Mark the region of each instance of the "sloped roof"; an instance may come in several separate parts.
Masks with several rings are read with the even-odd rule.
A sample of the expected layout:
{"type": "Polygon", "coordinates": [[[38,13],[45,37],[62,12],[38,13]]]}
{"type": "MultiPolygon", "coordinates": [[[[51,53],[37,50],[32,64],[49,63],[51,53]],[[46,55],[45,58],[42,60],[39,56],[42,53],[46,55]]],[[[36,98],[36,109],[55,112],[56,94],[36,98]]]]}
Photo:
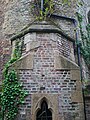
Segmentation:
{"type": "Polygon", "coordinates": [[[41,21],[37,22],[39,21],[35,21],[29,24],[17,34],[11,38],[11,42],[12,41],[23,36],[28,33],[34,32],[43,33],[58,33],[65,37],[71,41],[73,42],[76,40],[74,39],[65,33],[65,31],[61,29],[58,25],[53,22],[54,21],[49,20],[48,22],[46,21],[39,22],[41,21]]]}

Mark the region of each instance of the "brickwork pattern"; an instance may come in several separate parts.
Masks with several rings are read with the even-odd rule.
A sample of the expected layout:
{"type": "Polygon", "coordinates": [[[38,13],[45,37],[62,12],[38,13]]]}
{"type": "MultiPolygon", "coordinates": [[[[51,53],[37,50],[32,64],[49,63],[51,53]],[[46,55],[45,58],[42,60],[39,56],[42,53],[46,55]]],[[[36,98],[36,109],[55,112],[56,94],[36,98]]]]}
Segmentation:
{"type": "Polygon", "coordinates": [[[5,15],[4,20],[4,25],[3,23],[4,32],[3,30],[4,34],[11,35],[19,31],[25,26],[29,23],[30,23],[32,17],[30,13],[30,0],[15,0],[13,1],[8,1],[7,3],[5,15]]]}
{"type": "Polygon", "coordinates": [[[60,53],[62,55],[69,59],[70,59],[75,62],[74,53],[74,43],[68,40],[61,36],[58,36],[57,45],[58,50],[60,53]]]}
{"type": "MultiPolygon", "coordinates": [[[[2,70],[4,65],[9,58],[10,56],[10,51],[9,42],[6,37],[8,36],[8,38],[12,35],[19,31],[27,24],[32,21],[31,17],[29,16],[32,16],[29,10],[30,6],[30,1],[33,1],[31,0],[0,0],[0,82],[2,79],[2,70]],[[6,6],[5,4],[6,2],[6,6]]],[[[71,7],[60,5],[55,4],[57,5],[55,6],[57,13],[55,14],[63,15],[71,17],[75,17],[73,13],[75,13],[76,6],[75,1],[76,0],[73,0],[72,5],[71,7]],[[65,9],[67,8],[68,10],[65,9]]],[[[26,114],[29,114],[30,116],[30,111],[29,107],[31,107],[31,105],[29,105],[31,102],[31,93],[28,97],[27,99],[26,97],[25,105],[20,108],[22,115],[21,119],[25,119],[26,117],[25,113],[25,109],[27,110],[26,114]],[[28,104],[27,102],[28,100],[28,104]]],[[[34,70],[30,71],[24,70],[19,72],[22,77],[22,72],[23,74],[23,79],[21,76],[22,82],[25,81],[26,81],[26,83],[24,82],[24,86],[29,86],[27,82],[27,80],[29,81],[34,79],[27,77],[27,79],[25,77],[30,74],[34,74],[33,71],[34,70]]],[[[50,60],[51,65],[47,65],[47,61],[49,60],[46,60],[45,64],[47,67],[43,66],[46,68],[44,70],[47,74],[48,68],[53,69],[53,64],[50,60]],[[51,66],[52,65],[52,68],[51,66]]],[[[81,9],[81,13],[87,13],[86,7],[86,3],[84,8],[84,5],[83,8],[85,9],[81,9]],[[82,12],[82,10],[85,10],[85,12],[82,12]]],[[[71,30],[71,32],[69,32],[69,36],[71,33],[73,36],[72,31],[72,30],[69,25],[68,29],[69,27],[71,30]]],[[[87,0],[88,2],[87,4],[89,8],[90,7],[89,0],[87,0]]],[[[69,98],[67,99],[70,100],[70,92],[69,94],[67,93],[69,98]]],[[[37,71],[37,77],[39,74],[42,75],[39,73],[41,72],[37,71]]],[[[61,108],[60,104],[60,109],[65,110],[65,107],[61,108]]],[[[70,80],[66,83],[68,84],[72,81],[70,80]]],[[[36,60],[36,62],[34,61],[35,64],[40,58],[37,61],[37,58],[35,58],[36,60]]],[[[59,3],[59,0],[57,0],[55,1],[59,3]]],[[[86,18],[86,15],[82,14],[84,15],[84,18],[86,18]]],[[[65,28],[63,24],[63,26],[66,31],[66,26],[65,28]]],[[[71,55],[67,52],[67,55],[71,55]]],[[[83,24],[84,27],[86,23],[85,21],[85,24],[83,24]]],[[[43,75],[41,76],[38,77],[44,77],[43,75]]],[[[33,83],[32,81],[32,87],[33,85],[34,81],[33,83]]],[[[90,117],[88,117],[88,120],[90,119],[90,117]]],[[[61,73],[59,70],[59,74],[61,73]]],[[[44,91],[46,90],[42,90],[40,91],[44,91]]],[[[85,3],[86,0],[84,0],[85,3]]],[[[60,22],[59,20],[58,24],[60,22]]],[[[42,64],[40,63],[39,63],[40,65],[42,64]]],[[[37,66],[39,66],[38,63],[37,66]]],[[[32,76],[36,77],[34,75],[32,76]]],[[[72,85],[75,86],[75,85],[76,84],[72,85]]],[[[65,23],[64,21],[63,23],[65,23]]],[[[51,49],[50,47],[49,49],[51,49]]],[[[51,61],[53,62],[53,60],[51,61]]],[[[43,78],[42,80],[44,80],[43,78]]],[[[25,89],[27,89],[26,87],[25,89]]],[[[44,89],[43,87],[42,89],[44,89]]],[[[57,91],[56,89],[55,91],[57,91]]],[[[63,101],[62,103],[64,103],[63,101]]],[[[54,39],[54,36],[53,37],[54,39]]],[[[72,47],[72,44],[71,45],[72,47]]],[[[73,90],[73,87],[72,88],[73,90]]],[[[61,113],[61,110],[60,111],[61,113]]],[[[88,115],[88,112],[87,113],[88,115]]]]}
{"type": "MultiPolygon", "coordinates": [[[[62,30],[68,35],[72,38],[76,39],[76,35],[75,30],[76,27],[74,21],[72,20],[66,20],[66,18],[56,17],[52,18],[54,20],[52,21],[58,24],[56,25],[60,26],[58,27],[62,29],[60,30],[62,30]]],[[[65,17],[65,16],[64,15],[64,17],[65,17]]]]}
{"type": "MultiPolygon", "coordinates": [[[[35,18],[34,14],[32,14],[31,9],[33,0],[16,0],[12,1],[8,0],[7,2],[5,14],[5,18],[3,26],[4,30],[3,32],[8,35],[12,35],[18,32],[19,31],[25,26],[29,23],[31,23],[35,18]]],[[[71,1],[71,5],[70,6],[59,4],[62,2],[58,0],[57,1],[55,0],[56,1],[55,8],[55,14],[61,15],[69,17],[75,17],[75,13],[76,9],[75,4],[76,6],[76,1],[70,0],[71,1]]]]}
{"type": "MultiPolygon", "coordinates": [[[[47,57],[52,54],[52,53],[53,52],[49,53],[51,51],[57,52],[61,55],[69,59],[70,59],[70,60],[75,62],[74,49],[75,47],[74,42],[72,42],[64,37],[60,36],[62,35],[56,34],[52,35],[54,34],[53,33],[49,34],[50,36],[49,40],[50,38],[51,40],[49,44],[48,42],[47,44],[49,48],[47,52],[46,50],[46,54],[48,51],[48,55],[47,57]]],[[[21,51],[22,55],[22,56],[26,54],[31,50],[29,49],[34,49],[34,47],[30,48],[31,45],[29,44],[32,44],[33,40],[35,41],[37,45],[36,46],[36,47],[42,46],[42,44],[40,40],[38,39],[40,38],[36,38],[36,34],[29,33],[25,35],[26,36],[19,39],[17,39],[21,42],[23,42],[22,53],[21,51]],[[40,45],[38,46],[38,42],[34,40],[37,39],[39,41],[40,45]]],[[[43,54],[45,52],[42,52],[42,54],[41,53],[40,58],[41,56],[42,55],[43,58],[44,55],[43,54]]],[[[15,47],[15,44],[14,46],[15,43],[13,43],[13,47],[15,47]]],[[[47,43],[45,42],[45,43],[43,45],[47,43]]],[[[45,47],[44,45],[43,47],[45,47]]],[[[42,51],[42,48],[41,49],[42,51]]],[[[44,62],[45,64],[45,61],[44,62]]]]}
{"type": "Polygon", "coordinates": [[[70,17],[75,17],[76,7],[76,5],[77,1],[75,0],[69,0],[69,5],[67,4],[63,5],[62,3],[61,5],[62,0],[61,1],[59,0],[55,0],[56,4],[55,2],[55,6],[56,14],[57,14],[70,17]]]}
{"type": "Polygon", "coordinates": [[[5,64],[10,57],[10,41],[9,43],[10,39],[8,42],[8,38],[5,37],[7,36],[3,34],[4,29],[3,31],[4,16],[5,18],[4,14],[6,10],[5,7],[6,7],[5,0],[0,0],[0,85],[1,83],[2,78],[3,80],[2,75],[2,71],[5,64]]]}
{"type": "MultiPolygon", "coordinates": [[[[58,94],[58,105],[59,113],[62,114],[70,112],[75,113],[77,113],[79,109],[79,104],[77,103],[72,103],[71,96],[71,92],[76,90],[76,80],[71,80],[70,77],[70,70],[55,70],[54,65],[54,53],[56,50],[59,51],[59,49],[57,49],[57,42],[51,40],[50,34],[37,34],[36,37],[37,44],[40,40],[40,47],[33,49],[33,52],[35,49],[34,58],[34,65],[32,70],[24,70],[24,69],[19,71],[19,74],[20,80],[23,84],[24,89],[27,91],[28,91],[29,95],[25,100],[25,101],[24,105],[20,106],[20,113],[19,120],[24,120],[26,119],[26,115],[29,111],[29,115],[31,114],[30,109],[31,111],[31,107],[33,107],[32,102],[32,94],[38,93],[58,94]]],[[[32,52],[32,50],[30,51],[32,52]]]]}
{"type": "Polygon", "coordinates": [[[3,8],[4,6],[2,1],[0,1],[0,83],[1,85],[2,73],[3,59],[3,39],[2,30],[2,26],[4,19],[4,10],[3,12],[4,9],[3,8]]]}

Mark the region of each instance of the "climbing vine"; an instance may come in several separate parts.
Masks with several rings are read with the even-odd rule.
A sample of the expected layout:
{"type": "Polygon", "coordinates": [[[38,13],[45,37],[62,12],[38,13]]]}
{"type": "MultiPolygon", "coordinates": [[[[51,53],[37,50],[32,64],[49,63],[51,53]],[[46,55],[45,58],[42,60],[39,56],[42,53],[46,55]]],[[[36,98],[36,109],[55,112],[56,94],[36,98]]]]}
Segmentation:
{"type": "Polygon", "coordinates": [[[20,40],[17,40],[16,43],[13,55],[13,58],[18,59],[21,57],[22,52],[22,48],[23,44],[22,46],[23,42],[22,40],[20,43],[20,40]]]}
{"type": "Polygon", "coordinates": [[[0,120],[2,120],[2,116],[1,109],[1,90],[2,92],[1,87],[0,85],[0,120]]]}
{"type": "Polygon", "coordinates": [[[88,85],[87,85],[84,90],[84,94],[87,95],[89,95],[90,93],[90,89],[88,87],[88,85]]]}
{"type": "Polygon", "coordinates": [[[11,64],[18,60],[20,58],[21,54],[21,46],[19,45],[20,43],[17,39],[16,43],[15,47],[16,46],[14,51],[13,58],[10,59],[12,60],[9,60],[5,66],[4,71],[4,77],[2,89],[1,99],[2,115],[3,120],[4,120],[4,117],[7,120],[14,120],[14,119],[18,112],[18,109],[19,105],[24,103],[24,99],[27,94],[27,92],[26,92],[21,88],[23,87],[21,83],[19,83],[17,73],[15,70],[10,68],[11,64]]]}
{"type": "Polygon", "coordinates": [[[81,48],[81,54],[82,54],[85,61],[88,66],[90,66],[90,24],[87,24],[86,28],[87,32],[87,34],[83,31],[82,26],[82,22],[83,18],[81,14],[77,13],[77,19],[78,17],[80,31],[82,42],[82,46],[80,46],[81,48]]]}

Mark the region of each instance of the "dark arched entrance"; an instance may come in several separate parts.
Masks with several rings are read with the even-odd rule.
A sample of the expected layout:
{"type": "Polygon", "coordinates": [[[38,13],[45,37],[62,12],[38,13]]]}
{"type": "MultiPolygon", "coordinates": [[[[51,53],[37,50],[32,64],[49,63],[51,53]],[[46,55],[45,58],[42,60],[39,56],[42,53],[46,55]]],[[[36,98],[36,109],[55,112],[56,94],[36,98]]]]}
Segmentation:
{"type": "Polygon", "coordinates": [[[90,23],[90,10],[88,13],[88,23],[90,23]]]}
{"type": "Polygon", "coordinates": [[[52,120],[52,113],[48,108],[47,102],[44,100],[41,104],[41,109],[38,111],[36,116],[36,120],[52,120]]]}

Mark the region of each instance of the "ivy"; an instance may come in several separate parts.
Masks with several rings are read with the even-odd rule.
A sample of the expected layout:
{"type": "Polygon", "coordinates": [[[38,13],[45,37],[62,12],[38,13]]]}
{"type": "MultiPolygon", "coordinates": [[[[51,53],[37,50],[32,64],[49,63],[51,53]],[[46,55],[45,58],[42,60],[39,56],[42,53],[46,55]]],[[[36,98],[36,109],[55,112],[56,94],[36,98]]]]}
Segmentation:
{"type": "Polygon", "coordinates": [[[0,120],[2,120],[2,116],[1,107],[1,85],[0,87],[0,120]]]}
{"type": "Polygon", "coordinates": [[[84,94],[87,95],[89,95],[90,93],[90,89],[88,85],[87,85],[84,90],[84,94]]]}
{"type": "Polygon", "coordinates": [[[27,92],[26,92],[22,89],[23,87],[21,83],[19,83],[17,73],[14,69],[9,69],[9,68],[11,65],[13,63],[19,59],[21,55],[20,49],[21,51],[21,46],[19,44],[21,43],[18,41],[16,41],[16,46],[14,51],[13,58],[7,62],[6,66],[5,64],[4,73],[4,77],[2,89],[1,100],[2,116],[3,120],[4,120],[4,117],[7,120],[14,120],[14,119],[16,116],[18,112],[18,109],[19,105],[24,103],[24,99],[27,94],[27,92]]]}
{"type": "Polygon", "coordinates": [[[84,32],[82,28],[82,22],[83,18],[81,14],[77,13],[77,16],[79,23],[80,32],[82,41],[82,45],[80,46],[81,48],[81,54],[82,54],[85,61],[88,66],[90,67],[90,24],[87,24],[86,28],[87,32],[87,34],[85,33],[84,32]]]}

